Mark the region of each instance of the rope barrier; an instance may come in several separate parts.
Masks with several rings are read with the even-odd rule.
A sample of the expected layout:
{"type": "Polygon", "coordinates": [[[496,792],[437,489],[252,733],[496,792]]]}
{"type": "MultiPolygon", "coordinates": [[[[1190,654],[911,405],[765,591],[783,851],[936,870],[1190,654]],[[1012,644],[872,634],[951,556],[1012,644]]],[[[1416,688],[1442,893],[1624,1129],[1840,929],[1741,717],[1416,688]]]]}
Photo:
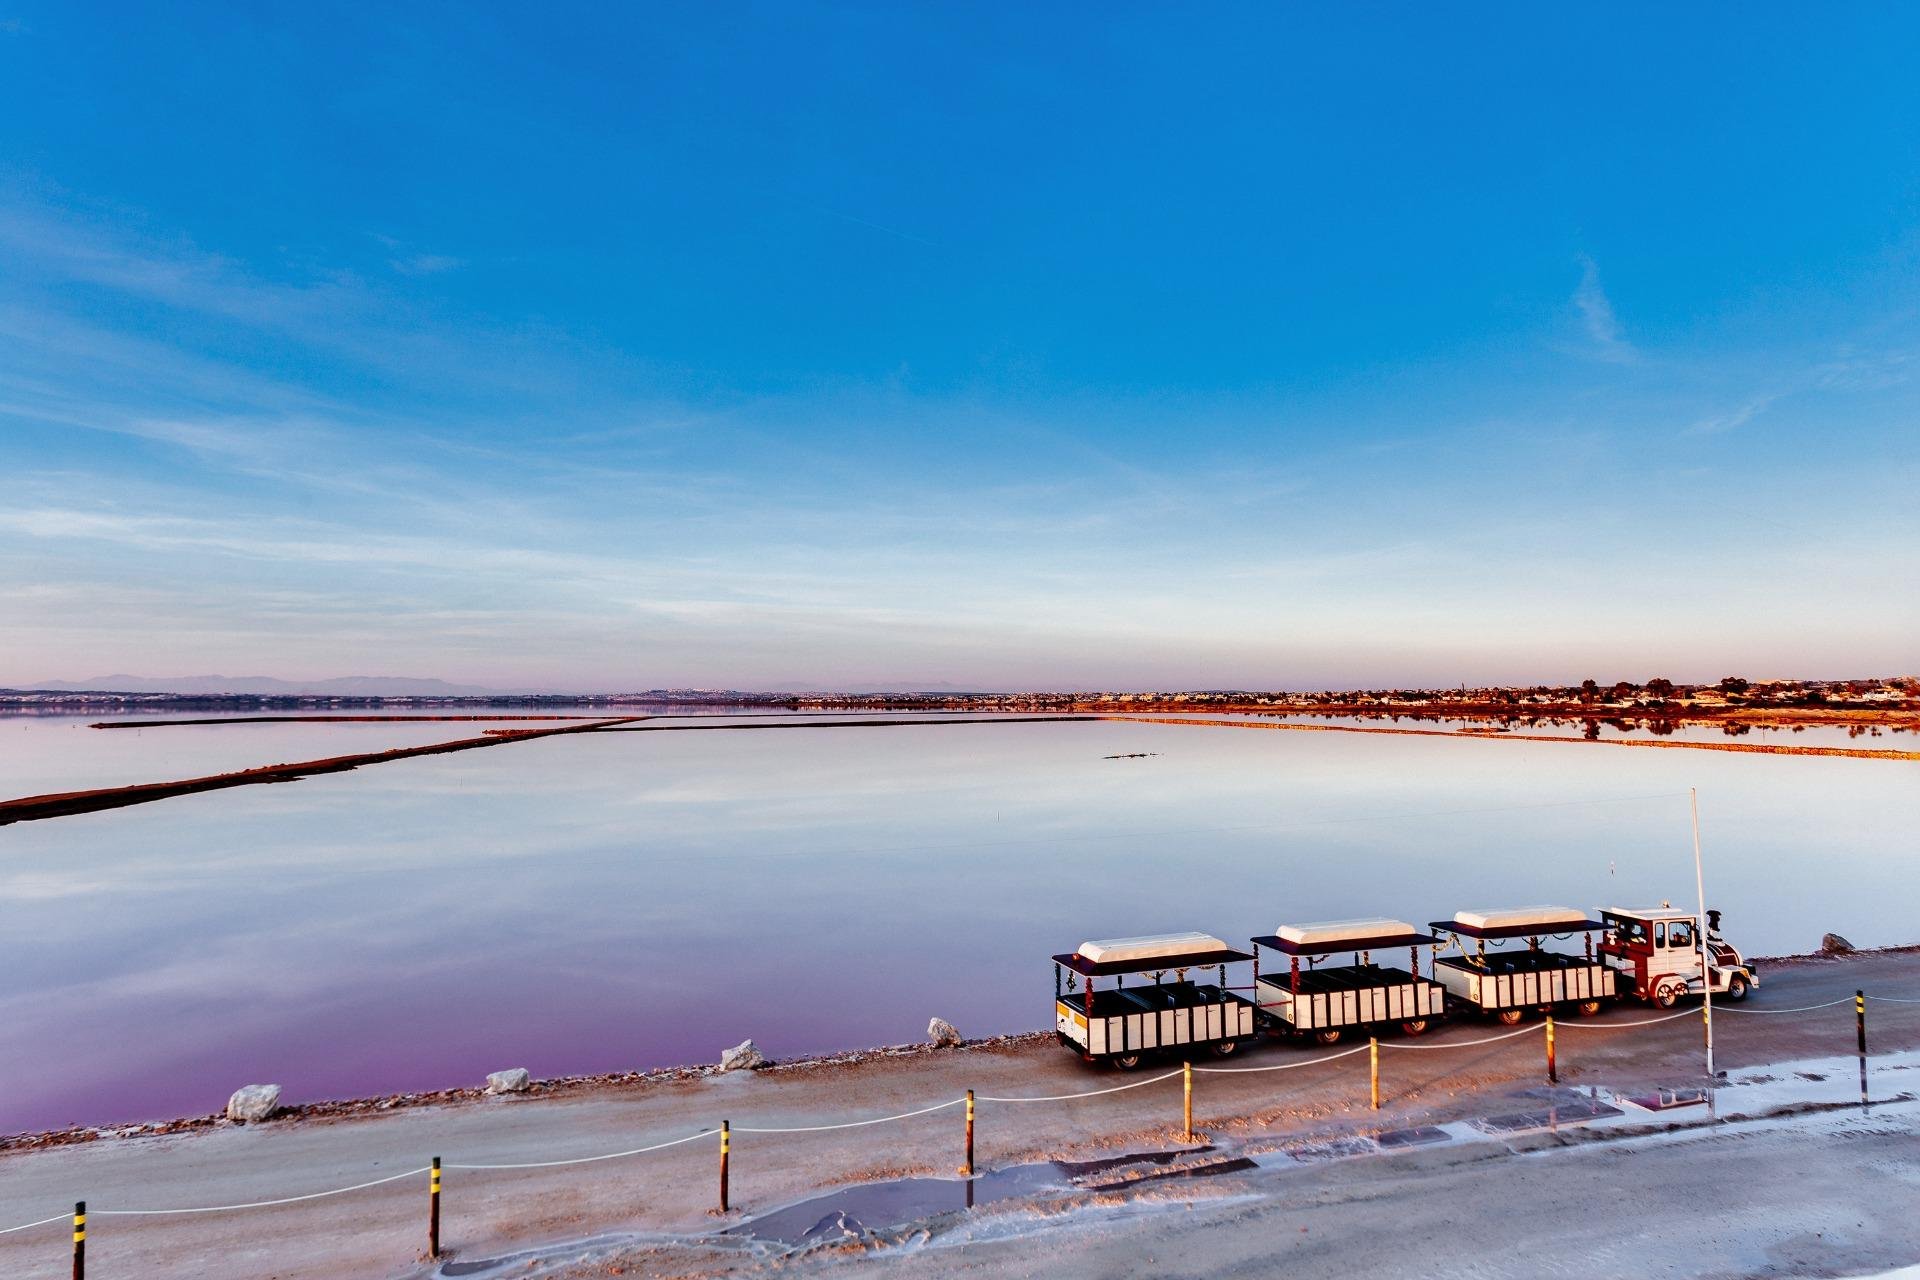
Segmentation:
{"type": "Polygon", "coordinates": [[[92,1216],[166,1216],[211,1213],[267,1207],[314,1200],[345,1194],[429,1173],[429,1167],[424,1167],[348,1187],[276,1199],[237,1204],[186,1208],[139,1210],[90,1210],[92,1216]]]}
{"type": "Polygon", "coordinates": [[[1745,1008],[1722,1003],[1715,1006],[1716,1013],[1750,1014],[1791,1014],[1815,1010],[1853,1003],[1853,997],[1849,996],[1819,1004],[1785,1009],[1767,1009],[1745,1008]]]}
{"type": "Polygon", "coordinates": [[[618,1152],[592,1156],[550,1161],[517,1163],[479,1164],[464,1164],[448,1163],[442,1166],[446,1169],[475,1171],[529,1169],[570,1166],[597,1162],[653,1152],[685,1144],[716,1133],[717,1129],[705,1128],[685,1137],[649,1146],[618,1152]]]}
{"type": "Polygon", "coordinates": [[[1574,1022],[1557,1022],[1556,1027],[1561,1029],[1598,1030],[1610,1030],[1652,1025],[1685,1017],[1700,1016],[1700,1010],[1693,1008],[1687,1008],[1665,1016],[1629,1022],[1590,1023],[1574,1022]]]}
{"type": "Polygon", "coordinates": [[[1014,1103],[1068,1101],[1114,1093],[1147,1086],[1183,1076],[1183,1071],[1176,1070],[1163,1075],[1106,1089],[1069,1094],[1025,1097],[997,1097],[980,1095],[976,1101],[989,1102],[1014,1103]]]}
{"type": "MultiPolygon", "coordinates": [[[[429,1173],[428,1166],[345,1187],[273,1199],[222,1205],[163,1209],[94,1209],[95,1217],[145,1217],[207,1214],[286,1205],[328,1198],[385,1185],[429,1173]]],[[[714,1136],[719,1130],[708,1127],[680,1138],[623,1151],[559,1160],[499,1163],[445,1164],[444,1169],[468,1171],[506,1171],[575,1166],[657,1152],[714,1136]]],[[[795,1134],[846,1130],[905,1120],[942,1111],[968,1102],[963,1097],[892,1115],[823,1125],[739,1127],[736,1132],[756,1134],[795,1134]]],[[[979,1096],[976,1101],[1007,1104],[1069,1102],[1109,1095],[1162,1083],[1184,1075],[1179,1070],[1107,1088],[1065,1094],[1022,1096],[979,1096]]],[[[1243,1074],[1290,1070],[1326,1064],[1367,1051],[1371,1046],[1364,1044],[1312,1059],[1261,1066],[1235,1067],[1192,1067],[1193,1071],[1214,1074],[1243,1074]]],[[[1382,1048],[1407,1051],[1438,1051],[1472,1048],[1513,1039],[1544,1029],[1544,1024],[1532,1024],[1498,1035],[1473,1040],[1427,1044],[1381,1043],[1382,1048]]],[[[1626,1022],[1589,1023],[1568,1020],[1556,1024],[1564,1030],[1612,1030],[1647,1026],[1697,1015],[1698,1010],[1688,1007],[1663,1016],[1626,1022]]],[[[1783,1009],[1752,1009],[1720,1004],[1719,1012],[1762,1014],[1800,1014],[1852,1003],[1853,997],[1847,996],[1816,1004],[1783,1009]]],[[[70,1220],[72,1215],[64,1213],[0,1230],[0,1237],[70,1220]]],[[[1870,995],[1865,998],[1888,1003],[1920,1005],[1920,999],[1870,995]]]]}
{"type": "Polygon", "coordinates": [[[1194,1071],[1220,1074],[1276,1071],[1311,1066],[1333,1061],[1366,1051],[1370,1047],[1364,1043],[1347,1050],[1318,1058],[1268,1066],[1224,1068],[1216,1067],[1193,1067],[1194,1071]]]}
{"type": "Polygon", "coordinates": [[[1530,1033],[1544,1030],[1544,1022],[1521,1027],[1511,1032],[1471,1041],[1418,1045],[1381,1042],[1381,1048],[1408,1051],[1430,1051],[1474,1047],[1511,1039],[1530,1033]]]}
{"type": "Polygon", "coordinates": [[[962,1096],[945,1102],[917,1110],[890,1116],[834,1124],[794,1127],[757,1127],[733,1126],[732,1132],[763,1134],[808,1133],[857,1128],[902,1120],[932,1113],[965,1103],[966,1099],[962,1096]]]}

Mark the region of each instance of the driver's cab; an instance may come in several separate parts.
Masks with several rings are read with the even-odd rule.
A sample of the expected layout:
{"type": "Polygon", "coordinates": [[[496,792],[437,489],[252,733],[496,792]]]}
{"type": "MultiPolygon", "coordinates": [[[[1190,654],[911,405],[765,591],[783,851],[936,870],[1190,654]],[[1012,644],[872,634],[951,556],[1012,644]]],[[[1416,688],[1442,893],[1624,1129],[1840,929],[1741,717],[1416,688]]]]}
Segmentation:
{"type": "MultiPolygon", "coordinates": [[[[1696,915],[1664,903],[1657,909],[1608,908],[1599,913],[1608,930],[1599,950],[1634,995],[1662,1007],[1670,1007],[1682,994],[1700,994],[1707,984],[1702,981],[1701,942],[1696,915]]],[[[1740,1001],[1759,981],[1752,965],[1718,934],[1719,911],[1710,912],[1706,948],[1710,960],[1707,975],[1714,992],[1740,1001]]]]}

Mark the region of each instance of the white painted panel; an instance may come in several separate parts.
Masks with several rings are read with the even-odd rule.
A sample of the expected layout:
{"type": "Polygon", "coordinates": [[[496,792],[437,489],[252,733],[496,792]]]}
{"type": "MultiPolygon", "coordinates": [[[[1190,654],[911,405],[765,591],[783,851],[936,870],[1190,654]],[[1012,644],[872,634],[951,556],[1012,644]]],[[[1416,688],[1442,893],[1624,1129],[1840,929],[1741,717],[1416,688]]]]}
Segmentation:
{"type": "Polygon", "coordinates": [[[1437,980],[1443,988],[1453,993],[1456,997],[1479,1003],[1478,977],[1476,973],[1450,966],[1438,966],[1435,971],[1437,980]]]}

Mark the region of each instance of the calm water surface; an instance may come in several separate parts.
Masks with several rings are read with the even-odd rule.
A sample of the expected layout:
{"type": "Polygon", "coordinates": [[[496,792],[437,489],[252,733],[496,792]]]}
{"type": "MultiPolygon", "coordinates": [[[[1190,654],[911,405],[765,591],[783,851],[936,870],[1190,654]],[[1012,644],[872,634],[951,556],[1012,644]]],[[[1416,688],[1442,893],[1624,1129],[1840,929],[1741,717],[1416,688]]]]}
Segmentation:
{"type": "MultiPolygon", "coordinates": [[[[1044,1026],[1052,991],[1047,955],[1093,936],[1198,928],[1241,939],[1284,922],[1382,913],[1422,921],[1475,905],[1689,901],[1694,890],[1685,788],[1700,787],[1710,895],[1736,941],[1762,953],[1808,950],[1830,929],[1864,946],[1915,940],[1920,765],[1892,762],[1099,722],[737,732],[611,733],[556,738],[0,829],[0,1133],[207,1112],[242,1082],[278,1081],[291,1101],[470,1084],[507,1065],[550,1076],[708,1060],[749,1035],[774,1057],[918,1038],[935,1013],[974,1035],[1044,1026]]],[[[105,732],[0,721],[5,795],[175,776],[470,734],[480,725],[225,726],[105,732]]]]}

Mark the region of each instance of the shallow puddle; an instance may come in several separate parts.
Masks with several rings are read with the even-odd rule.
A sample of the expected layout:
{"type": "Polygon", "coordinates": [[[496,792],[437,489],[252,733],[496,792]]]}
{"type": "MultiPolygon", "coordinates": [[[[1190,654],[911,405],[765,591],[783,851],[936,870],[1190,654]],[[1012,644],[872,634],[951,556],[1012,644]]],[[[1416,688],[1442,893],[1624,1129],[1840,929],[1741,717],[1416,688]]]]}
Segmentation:
{"type": "Polygon", "coordinates": [[[1413,1128],[1385,1131],[1373,1136],[1375,1141],[1382,1150],[1396,1150],[1449,1141],[1453,1137],[1443,1129],[1433,1126],[1419,1126],[1413,1128]]]}
{"type": "Polygon", "coordinates": [[[722,1233],[799,1246],[825,1241],[861,1239],[882,1231],[1003,1200],[1071,1186],[1063,1169],[1048,1161],[990,1172],[971,1179],[912,1178],[848,1187],[766,1213],[722,1233]]]}

